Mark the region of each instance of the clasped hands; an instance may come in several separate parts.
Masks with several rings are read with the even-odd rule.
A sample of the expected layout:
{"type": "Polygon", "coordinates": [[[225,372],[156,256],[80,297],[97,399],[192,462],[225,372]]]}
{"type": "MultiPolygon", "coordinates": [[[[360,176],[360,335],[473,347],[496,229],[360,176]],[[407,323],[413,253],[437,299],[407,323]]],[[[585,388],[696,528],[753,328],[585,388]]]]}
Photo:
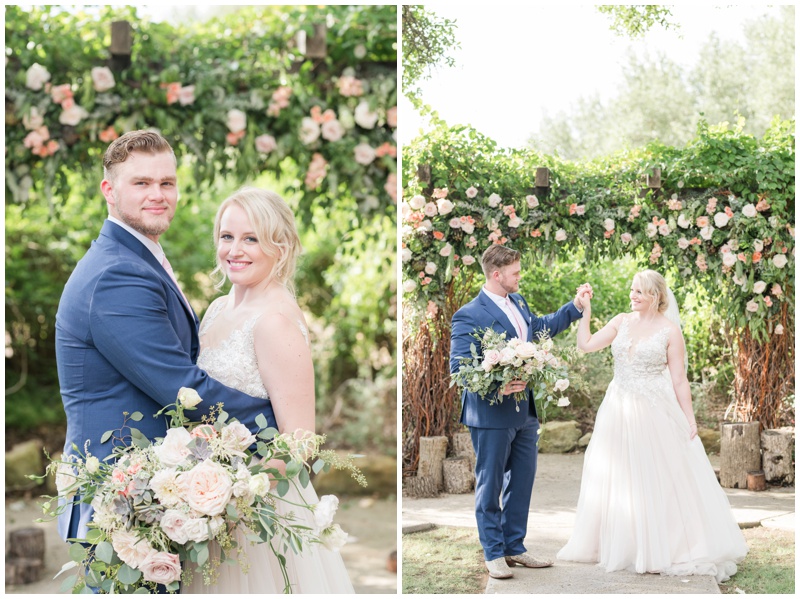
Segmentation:
{"type": "Polygon", "coordinates": [[[591,306],[591,299],[593,296],[593,289],[589,283],[585,283],[576,288],[576,295],[573,301],[574,304],[581,312],[586,308],[591,306]]]}

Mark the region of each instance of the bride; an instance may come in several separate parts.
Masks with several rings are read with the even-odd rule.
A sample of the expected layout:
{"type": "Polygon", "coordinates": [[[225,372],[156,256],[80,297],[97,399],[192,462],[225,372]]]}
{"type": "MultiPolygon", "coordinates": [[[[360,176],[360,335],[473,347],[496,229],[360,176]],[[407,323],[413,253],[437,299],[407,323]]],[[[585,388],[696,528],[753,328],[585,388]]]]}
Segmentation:
{"type": "MultiPolygon", "coordinates": [[[[255,188],[243,188],[225,200],[218,209],[214,226],[217,268],[213,271],[231,280],[232,288],[228,295],[219,298],[210,305],[200,328],[201,349],[197,364],[212,377],[245,393],[271,400],[280,432],[315,431],[314,375],[307,328],[303,314],[295,300],[292,281],[301,247],[292,212],[283,199],[273,192],[255,188]]],[[[220,564],[218,579],[211,585],[204,584],[202,574],[195,572],[191,584],[183,585],[182,593],[284,593],[284,579],[277,559],[267,544],[252,545],[239,533],[238,538],[246,566],[220,564]]],[[[341,556],[319,544],[305,545],[302,554],[286,553],[286,567],[292,593],[354,593],[341,556]]],[[[316,503],[318,499],[310,483],[301,493],[293,487],[284,498],[290,502],[316,503]]],[[[309,526],[313,526],[313,516],[305,510],[295,510],[295,514],[309,526]]],[[[269,465],[284,470],[285,463],[277,461],[269,465]]]]}
{"type": "Polygon", "coordinates": [[[713,575],[720,583],[735,574],[748,549],[698,436],[686,371],[685,346],[679,323],[677,305],[661,274],[647,269],[634,276],[630,296],[632,313],[617,315],[593,336],[590,332],[591,306],[590,294],[583,298],[584,314],[578,328],[578,349],[591,353],[611,345],[614,362],[614,376],[598,411],[593,435],[586,452],[575,524],[571,538],[556,556],[564,561],[595,562],[607,571],[623,570],[678,575],[700,574],[713,575]]]}

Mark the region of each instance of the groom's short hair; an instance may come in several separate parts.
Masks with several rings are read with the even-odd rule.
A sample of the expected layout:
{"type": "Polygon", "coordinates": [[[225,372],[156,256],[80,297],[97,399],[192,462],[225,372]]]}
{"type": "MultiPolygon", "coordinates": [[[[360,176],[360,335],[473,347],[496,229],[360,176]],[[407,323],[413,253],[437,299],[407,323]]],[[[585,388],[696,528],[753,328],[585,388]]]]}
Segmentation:
{"type": "Polygon", "coordinates": [[[521,255],[519,251],[502,246],[503,245],[494,244],[484,251],[481,258],[481,263],[483,271],[488,280],[491,275],[491,273],[513,263],[520,261],[521,255]]]}
{"type": "Polygon", "coordinates": [[[135,130],[124,134],[112,142],[106,150],[103,158],[104,178],[109,179],[113,178],[116,165],[125,162],[133,152],[138,152],[149,154],[170,153],[175,158],[173,149],[169,143],[159,132],[152,130],[135,130]]]}

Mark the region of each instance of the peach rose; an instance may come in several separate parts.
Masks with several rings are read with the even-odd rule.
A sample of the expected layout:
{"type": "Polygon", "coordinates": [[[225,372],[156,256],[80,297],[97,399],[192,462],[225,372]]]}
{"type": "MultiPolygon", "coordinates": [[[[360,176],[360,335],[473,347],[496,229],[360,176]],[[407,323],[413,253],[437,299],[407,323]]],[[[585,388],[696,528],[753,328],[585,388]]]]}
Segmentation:
{"type": "Polygon", "coordinates": [[[397,107],[395,106],[388,109],[386,115],[387,124],[389,127],[396,128],[397,126],[397,107]]]}
{"type": "Polygon", "coordinates": [[[708,226],[710,221],[708,217],[704,216],[701,216],[696,219],[696,226],[699,228],[704,228],[708,226]]]}
{"type": "Polygon", "coordinates": [[[140,566],[154,549],[147,540],[140,536],[135,532],[123,530],[116,530],[112,535],[111,544],[114,549],[121,560],[133,568],[139,568],[140,566]]]}
{"type": "Polygon", "coordinates": [[[228,472],[220,465],[210,460],[205,460],[179,476],[179,483],[185,486],[186,492],[186,501],[191,508],[204,515],[215,516],[223,512],[232,495],[232,484],[228,472]]]}

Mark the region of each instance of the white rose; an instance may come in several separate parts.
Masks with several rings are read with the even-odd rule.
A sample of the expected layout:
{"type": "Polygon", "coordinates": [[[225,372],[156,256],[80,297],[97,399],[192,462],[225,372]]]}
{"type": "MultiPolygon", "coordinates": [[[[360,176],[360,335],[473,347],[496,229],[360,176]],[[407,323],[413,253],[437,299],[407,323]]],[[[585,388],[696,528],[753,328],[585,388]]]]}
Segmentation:
{"type": "Polygon", "coordinates": [[[615,223],[612,219],[608,218],[604,220],[603,225],[605,230],[610,232],[614,230],[615,228],[615,223]]]}
{"type": "Polygon", "coordinates": [[[246,128],[246,115],[243,111],[236,109],[230,109],[227,114],[227,127],[231,133],[238,133],[242,131],[246,128]]]}
{"type": "Polygon", "coordinates": [[[784,328],[781,324],[777,324],[779,325],[776,325],[774,332],[776,335],[780,335],[784,334],[784,328]]]}
{"type": "Polygon", "coordinates": [[[517,357],[525,359],[533,357],[535,353],[536,349],[535,345],[530,342],[524,342],[517,346],[515,350],[517,357]]]}
{"type": "Polygon", "coordinates": [[[772,262],[777,268],[781,268],[785,267],[788,261],[787,257],[783,254],[777,254],[773,257],[772,262]]]}
{"type": "Polygon", "coordinates": [[[232,485],[228,472],[219,464],[210,460],[205,460],[179,476],[179,483],[185,486],[186,492],[185,500],[191,508],[204,515],[215,516],[223,512],[232,495],[232,485]]]}
{"type": "Polygon", "coordinates": [[[437,214],[438,210],[436,203],[432,202],[427,202],[423,208],[423,211],[426,216],[431,217],[435,216],[437,214]]]}
{"type": "Polygon", "coordinates": [[[659,233],[663,236],[669,235],[671,231],[670,227],[666,224],[661,224],[663,225],[659,225],[658,229],[659,233]]]}
{"type": "Polygon", "coordinates": [[[681,214],[678,218],[677,224],[682,228],[686,229],[687,228],[691,225],[691,222],[686,218],[684,214],[681,214]]]}
{"type": "Polygon", "coordinates": [[[301,121],[299,136],[301,142],[305,145],[309,145],[315,142],[320,136],[321,132],[319,124],[309,117],[304,117],[301,121]]]}
{"type": "Polygon", "coordinates": [[[196,542],[202,542],[209,539],[210,534],[209,520],[205,518],[189,518],[184,525],[184,531],[189,540],[196,542]]]}
{"type": "Polygon", "coordinates": [[[321,126],[321,134],[324,139],[333,142],[339,141],[345,135],[345,130],[342,124],[337,119],[325,122],[321,126]]]}
{"type": "Polygon", "coordinates": [[[194,407],[203,401],[197,392],[197,391],[191,388],[181,387],[178,393],[178,399],[181,405],[185,407],[194,407]]]}
{"type": "Polygon", "coordinates": [[[87,471],[91,474],[94,474],[98,472],[100,466],[100,462],[98,458],[94,456],[88,456],[85,463],[87,471]]]}
{"type": "Polygon", "coordinates": [[[754,284],[753,289],[754,293],[761,294],[766,288],[766,283],[762,281],[758,281],[754,284]]]}
{"type": "Polygon", "coordinates": [[[107,91],[115,86],[115,80],[112,71],[107,67],[93,67],[91,70],[91,76],[93,81],[94,87],[97,92],[103,92],[107,91]]]}
{"type": "Polygon", "coordinates": [[[566,240],[567,236],[567,235],[564,229],[560,229],[556,231],[555,236],[555,240],[558,241],[562,241],[566,240]]]}
{"type": "Polygon", "coordinates": [[[43,126],[44,122],[44,117],[40,113],[37,107],[33,106],[28,113],[23,116],[23,124],[27,130],[34,130],[38,129],[43,126]]]}
{"type": "Polygon", "coordinates": [[[701,228],[700,231],[700,235],[703,239],[707,240],[711,240],[714,229],[711,225],[701,228]]]}
{"type": "Polygon", "coordinates": [[[131,531],[121,530],[112,532],[111,539],[112,546],[121,560],[133,568],[138,568],[154,549],[146,539],[131,531]]]}
{"type": "Polygon", "coordinates": [[[472,256],[470,255],[466,255],[462,257],[462,261],[464,265],[469,266],[475,263],[476,259],[472,256]]]}
{"type": "Polygon", "coordinates": [[[745,281],[741,279],[736,275],[733,276],[733,281],[736,285],[743,286],[745,282],[745,281]]]}
{"type": "Polygon", "coordinates": [[[658,230],[658,226],[651,222],[647,224],[646,229],[646,233],[649,238],[653,237],[657,234],[658,230]]]}
{"type": "Polygon", "coordinates": [[[746,204],[742,209],[742,214],[747,217],[752,217],[756,216],[757,212],[755,206],[752,204],[746,204]]]}
{"type": "Polygon", "coordinates": [[[181,497],[182,490],[178,482],[178,471],[174,468],[165,468],[156,472],[150,481],[150,486],[153,490],[156,497],[162,505],[169,506],[175,506],[182,502],[181,497]]]}
{"type": "Polygon", "coordinates": [[[764,247],[763,241],[759,240],[755,240],[753,243],[753,247],[756,252],[762,252],[764,247]]]}
{"type": "Polygon", "coordinates": [[[431,262],[427,262],[427,263],[424,269],[425,273],[429,275],[433,275],[435,274],[437,270],[437,266],[435,263],[431,262]]]}
{"type": "Polygon", "coordinates": [[[500,364],[510,364],[514,362],[516,358],[516,352],[514,348],[507,346],[500,351],[500,364]]]}
{"type": "Polygon", "coordinates": [[[181,545],[185,544],[189,539],[188,532],[186,529],[186,525],[189,520],[188,515],[177,509],[168,509],[163,514],[159,524],[163,532],[172,540],[181,545]]]}
{"type": "Polygon", "coordinates": [[[244,500],[247,505],[251,505],[255,499],[255,495],[249,480],[238,480],[233,486],[233,496],[244,500]]]}
{"type": "MultiPolygon", "coordinates": [[[[64,495],[69,498],[75,495],[75,491],[71,491],[70,493],[65,495],[65,490],[76,482],[76,475],[72,465],[66,463],[61,463],[57,468],[55,480],[56,487],[60,495],[64,495]]],[[[66,456],[62,454],[62,460],[66,459],[66,456]]]]}
{"type": "Polygon", "coordinates": [[[569,386],[569,380],[567,379],[560,379],[556,381],[554,386],[557,391],[562,391],[566,390],[569,386]]]}
{"type": "Polygon", "coordinates": [[[417,287],[417,283],[414,281],[409,279],[409,280],[404,281],[403,285],[403,289],[405,293],[410,293],[414,291],[417,287]]]}
{"type": "Polygon", "coordinates": [[[413,254],[411,250],[408,248],[403,248],[401,252],[401,258],[403,263],[409,262],[412,258],[413,254]]]}
{"type": "Polygon", "coordinates": [[[32,64],[26,72],[26,87],[32,90],[37,91],[41,90],[45,82],[49,81],[51,76],[47,69],[37,63],[32,64]]]}
{"type": "Polygon", "coordinates": [[[326,529],[332,525],[334,517],[339,505],[339,499],[334,495],[325,495],[320,498],[319,503],[313,507],[314,518],[317,531],[321,531],[326,529]]]}
{"type": "Polygon", "coordinates": [[[524,220],[515,214],[509,219],[509,227],[516,228],[520,226],[520,225],[524,223],[524,220]]]}
{"type": "Polygon", "coordinates": [[[436,203],[437,205],[438,211],[440,215],[445,215],[451,212],[454,208],[454,204],[450,201],[446,199],[438,199],[436,203]]]}
{"type": "Polygon", "coordinates": [[[259,497],[264,497],[269,493],[271,486],[271,481],[266,473],[262,472],[252,476],[249,482],[252,492],[259,497]]]}
{"type": "Polygon", "coordinates": [[[533,195],[529,195],[527,196],[526,197],[526,201],[529,208],[535,208],[539,206],[539,202],[537,196],[533,195]]]}
{"type": "Polygon", "coordinates": [[[419,210],[424,207],[426,203],[425,198],[421,195],[414,195],[409,201],[409,205],[412,209],[419,210]]]}
{"type": "Polygon", "coordinates": [[[251,445],[256,442],[256,438],[245,425],[237,421],[230,423],[223,428],[220,435],[223,447],[233,453],[242,453],[251,445]]]}
{"type": "Polygon", "coordinates": [[[746,308],[749,312],[753,312],[753,313],[758,311],[759,307],[758,303],[752,300],[747,303],[746,308]]]}
{"type": "Polygon", "coordinates": [[[735,265],[737,261],[736,255],[731,252],[726,252],[728,253],[723,253],[722,259],[723,265],[730,267],[735,265]]]}
{"type": "Polygon", "coordinates": [[[348,534],[344,532],[338,524],[335,524],[324,530],[321,534],[320,539],[323,545],[330,550],[337,551],[348,542],[348,534]]]}
{"type": "Polygon", "coordinates": [[[375,150],[367,143],[362,143],[354,147],[354,158],[356,162],[363,165],[367,165],[373,162],[376,156],[375,150]]]}
{"type": "Polygon", "coordinates": [[[440,255],[444,257],[448,257],[452,252],[452,247],[448,242],[439,252],[440,255]]]}
{"type": "Polygon", "coordinates": [[[727,214],[723,212],[719,212],[714,215],[714,221],[715,225],[719,228],[725,227],[730,220],[727,214]]]}
{"type": "Polygon", "coordinates": [[[185,428],[170,428],[167,432],[162,443],[154,447],[154,451],[163,465],[169,467],[175,467],[181,465],[190,454],[190,450],[187,446],[193,440],[190,434],[185,428]]]}
{"type": "Polygon", "coordinates": [[[461,227],[461,220],[457,217],[455,217],[450,220],[448,224],[449,224],[450,228],[456,229],[460,229],[461,227]]]}
{"type": "Polygon", "coordinates": [[[568,398],[564,396],[560,396],[558,400],[557,405],[559,407],[566,407],[570,405],[570,402],[568,398]]]}
{"type": "Polygon", "coordinates": [[[474,231],[474,224],[468,222],[466,223],[462,223],[461,227],[464,232],[464,233],[469,234],[468,235],[473,233],[474,231]]]}
{"type": "Polygon", "coordinates": [[[500,204],[502,200],[499,195],[495,194],[497,193],[493,193],[488,197],[488,202],[491,207],[496,207],[500,204]]]}
{"type": "Polygon", "coordinates": [[[378,113],[370,109],[369,104],[365,101],[361,101],[355,109],[354,118],[355,122],[364,129],[373,129],[378,119],[378,113]]]}
{"type": "Polygon", "coordinates": [[[79,124],[81,120],[87,117],[89,113],[79,105],[75,104],[68,109],[62,111],[59,117],[59,123],[70,126],[75,126],[79,124]]]}

